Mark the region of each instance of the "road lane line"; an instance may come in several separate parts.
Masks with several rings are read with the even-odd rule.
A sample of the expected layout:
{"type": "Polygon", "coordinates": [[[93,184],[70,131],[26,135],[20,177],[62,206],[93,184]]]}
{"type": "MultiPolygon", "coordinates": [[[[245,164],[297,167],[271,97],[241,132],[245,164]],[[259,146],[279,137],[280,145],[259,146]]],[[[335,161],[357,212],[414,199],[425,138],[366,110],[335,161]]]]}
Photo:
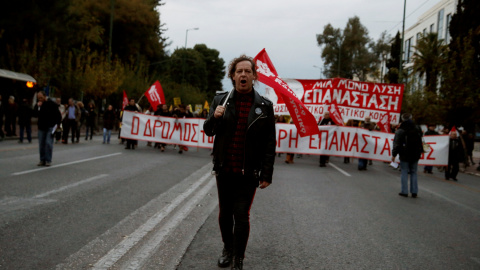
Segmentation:
{"type": "Polygon", "coordinates": [[[43,198],[51,195],[57,193],[76,187],[80,185],[85,184],[92,181],[108,176],[108,174],[102,174],[95,176],[78,182],[65,186],[61,187],[57,189],[53,190],[40,194],[37,195],[32,198],[36,199],[43,198]]]}
{"type": "Polygon", "coordinates": [[[212,176],[210,172],[203,176],[188,189],[176,197],[169,205],[165,207],[133,232],[130,236],[119,243],[103,257],[94,264],[93,269],[109,269],[140,241],[161,222],[178,206],[205,182],[209,180],[212,176]]]}
{"type": "Polygon", "coordinates": [[[330,165],[343,174],[349,177],[351,177],[351,175],[345,171],[341,169],[337,166],[330,162],[328,164],[330,165]]]}
{"type": "Polygon", "coordinates": [[[425,188],[422,188],[421,190],[441,198],[447,201],[456,205],[464,208],[471,211],[476,214],[479,215],[480,215],[480,211],[476,209],[469,206],[463,204],[440,194],[425,188]]]}
{"type": "Polygon", "coordinates": [[[48,167],[43,167],[31,170],[24,171],[20,172],[12,173],[12,176],[22,175],[26,174],[40,171],[54,168],[66,166],[70,165],[75,164],[86,162],[99,159],[106,158],[122,154],[121,152],[117,152],[119,153],[115,153],[107,155],[90,158],[76,161],[66,163],[55,165],[48,167]]]}
{"type": "Polygon", "coordinates": [[[133,257],[128,260],[128,266],[126,269],[136,270],[134,269],[142,269],[145,264],[148,260],[156,251],[161,244],[165,237],[169,235],[190,213],[193,209],[197,207],[198,202],[200,202],[215,185],[215,181],[211,181],[206,185],[192,198],[177,213],[157,232],[153,236],[147,243],[138,249],[133,257]]]}

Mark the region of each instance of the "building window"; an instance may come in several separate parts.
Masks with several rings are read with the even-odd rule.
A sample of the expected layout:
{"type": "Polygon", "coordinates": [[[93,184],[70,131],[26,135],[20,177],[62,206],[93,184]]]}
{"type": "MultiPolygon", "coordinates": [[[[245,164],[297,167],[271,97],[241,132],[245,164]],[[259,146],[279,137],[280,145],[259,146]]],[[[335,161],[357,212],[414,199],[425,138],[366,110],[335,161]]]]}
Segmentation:
{"type": "Polygon", "coordinates": [[[437,31],[438,39],[442,39],[443,37],[443,31],[444,13],[444,9],[442,9],[438,12],[437,25],[437,31]]]}
{"type": "Polygon", "coordinates": [[[450,35],[449,30],[450,24],[452,17],[451,13],[447,15],[446,20],[446,31],[445,38],[446,36],[445,40],[447,44],[450,42],[450,35]]]}
{"type": "Polygon", "coordinates": [[[424,28],[423,33],[423,37],[425,37],[427,33],[427,28],[424,28]]]}
{"type": "Polygon", "coordinates": [[[430,33],[433,33],[434,29],[434,24],[431,24],[430,27],[430,33]]]}
{"type": "Polygon", "coordinates": [[[410,62],[411,57],[412,53],[411,47],[412,43],[411,45],[412,38],[411,38],[405,41],[405,61],[406,63],[410,62]]]}
{"type": "Polygon", "coordinates": [[[416,44],[418,44],[418,42],[422,37],[422,33],[420,32],[418,32],[416,38],[416,44]]]}

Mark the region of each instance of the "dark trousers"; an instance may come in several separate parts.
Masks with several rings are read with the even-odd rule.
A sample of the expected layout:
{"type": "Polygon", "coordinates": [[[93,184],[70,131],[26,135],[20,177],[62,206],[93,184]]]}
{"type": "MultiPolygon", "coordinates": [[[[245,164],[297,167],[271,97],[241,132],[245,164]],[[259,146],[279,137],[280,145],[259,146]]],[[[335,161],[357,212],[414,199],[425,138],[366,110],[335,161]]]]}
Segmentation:
{"type": "Polygon", "coordinates": [[[321,165],[325,165],[327,161],[329,158],[329,156],[320,155],[320,163],[321,165]]]}
{"type": "Polygon", "coordinates": [[[358,169],[361,170],[366,170],[367,168],[368,160],[366,159],[359,158],[358,161],[358,169]]]}
{"type": "Polygon", "coordinates": [[[72,133],[72,140],[71,138],[72,144],[75,140],[77,129],[77,123],[75,119],[67,119],[65,122],[66,124],[64,128],[63,139],[66,142],[68,142],[68,137],[70,129],[72,133]]]}
{"type": "Polygon", "coordinates": [[[250,229],[249,214],[256,190],[253,179],[240,174],[222,173],[216,177],[219,202],[219,224],[223,243],[225,248],[233,251],[234,256],[244,258],[246,248],[249,236],[250,229]]]}
{"type": "Polygon", "coordinates": [[[456,179],[457,175],[459,171],[459,162],[449,162],[447,167],[446,168],[445,173],[445,177],[446,179],[453,178],[451,179],[456,179]]]}
{"type": "Polygon", "coordinates": [[[20,124],[20,139],[19,137],[20,142],[23,142],[24,136],[24,132],[25,130],[27,135],[27,139],[30,143],[32,141],[31,132],[31,124],[28,124],[24,125],[20,124]]]}

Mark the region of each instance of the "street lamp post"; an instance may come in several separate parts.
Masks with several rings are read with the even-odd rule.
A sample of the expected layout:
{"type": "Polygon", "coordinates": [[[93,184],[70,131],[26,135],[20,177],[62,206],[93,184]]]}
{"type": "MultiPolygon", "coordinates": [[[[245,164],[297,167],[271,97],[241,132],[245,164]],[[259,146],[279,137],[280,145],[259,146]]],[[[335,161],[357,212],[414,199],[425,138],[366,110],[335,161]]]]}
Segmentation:
{"type": "Polygon", "coordinates": [[[182,86],[185,82],[185,65],[186,51],[187,45],[188,31],[193,30],[199,30],[199,28],[197,27],[195,28],[186,29],[185,46],[184,48],[185,52],[184,52],[185,54],[183,58],[182,65],[182,71],[183,69],[182,76],[182,86]]]}

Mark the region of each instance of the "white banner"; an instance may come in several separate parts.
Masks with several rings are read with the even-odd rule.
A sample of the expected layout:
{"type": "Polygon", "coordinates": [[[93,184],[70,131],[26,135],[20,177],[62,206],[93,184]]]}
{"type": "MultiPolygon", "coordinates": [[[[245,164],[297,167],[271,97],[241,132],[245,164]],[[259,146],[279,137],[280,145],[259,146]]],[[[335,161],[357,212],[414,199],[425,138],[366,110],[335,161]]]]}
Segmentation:
{"type": "MultiPolygon", "coordinates": [[[[301,138],[297,132],[294,124],[276,123],[277,152],[337,156],[363,158],[387,162],[391,162],[391,152],[393,145],[394,134],[368,130],[354,127],[326,126],[319,126],[320,134],[301,138]]],[[[192,147],[213,148],[213,137],[206,136],[203,130],[204,119],[194,118],[177,119],[169,117],[147,115],[136,112],[124,111],[121,134],[122,138],[182,145],[192,147]]],[[[443,166],[448,165],[448,147],[449,139],[448,135],[424,136],[425,142],[430,145],[430,151],[423,154],[418,164],[422,165],[443,166]]]]}

